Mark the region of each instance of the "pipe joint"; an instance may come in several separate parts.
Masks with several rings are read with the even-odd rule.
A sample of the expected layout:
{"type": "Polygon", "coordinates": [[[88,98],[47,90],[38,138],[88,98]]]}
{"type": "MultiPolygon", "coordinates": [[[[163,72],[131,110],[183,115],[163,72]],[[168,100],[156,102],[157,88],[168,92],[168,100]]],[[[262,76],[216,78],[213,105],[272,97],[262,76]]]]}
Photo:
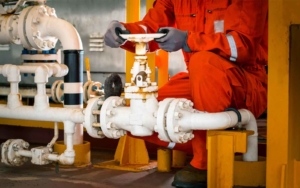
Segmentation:
{"type": "Polygon", "coordinates": [[[66,151],[58,157],[60,163],[64,165],[70,165],[74,164],[75,158],[75,153],[74,151],[70,151],[66,152],[66,151]]]}
{"type": "Polygon", "coordinates": [[[16,65],[7,64],[5,65],[4,65],[2,69],[2,73],[4,77],[7,77],[7,79],[10,83],[11,82],[17,83],[21,81],[20,70],[16,65]]]}
{"type": "Polygon", "coordinates": [[[35,73],[34,82],[38,84],[41,83],[47,83],[48,81],[48,79],[52,74],[51,68],[50,70],[47,66],[42,65],[42,66],[37,67],[35,71],[35,73]]]}
{"type": "Polygon", "coordinates": [[[64,64],[60,64],[56,63],[52,65],[53,75],[55,77],[63,77],[67,75],[69,71],[68,67],[64,64]]]}

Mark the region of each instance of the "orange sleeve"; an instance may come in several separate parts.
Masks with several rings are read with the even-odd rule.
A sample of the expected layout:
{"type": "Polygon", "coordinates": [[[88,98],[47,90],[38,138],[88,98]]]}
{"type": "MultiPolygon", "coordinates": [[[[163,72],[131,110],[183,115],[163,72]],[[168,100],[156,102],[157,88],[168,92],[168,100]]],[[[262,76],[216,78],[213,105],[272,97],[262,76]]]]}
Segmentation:
{"type": "MultiPolygon", "coordinates": [[[[150,9],[142,20],[137,22],[131,23],[122,23],[128,31],[129,30],[131,34],[144,33],[146,32],[141,26],[142,25],[146,27],[147,28],[147,33],[156,33],[160,27],[163,27],[174,26],[175,20],[175,18],[173,8],[173,3],[169,0],[157,0],[155,3],[154,7],[150,9]]],[[[127,41],[123,46],[122,44],[121,48],[134,52],[135,47],[134,43],[127,41]]],[[[158,49],[159,49],[158,45],[156,42],[152,41],[148,43],[149,49],[149,51],[154,51],[158,49]]]]}
{"type": "Polygon", "coordinates": [[[251,64],[255,62],[257,57],[257,52],[260,48],[260,44],[264,34],[265,26],[267,22],[268,0],[232,0],[232,4],[227,7],[224,20],[224,33],[216,33],[208,34],[197,32],[189,32],[188,37],[187,43],[192,51],[212,51],[222,56],[238,63],[247,63],[251,64]]]}

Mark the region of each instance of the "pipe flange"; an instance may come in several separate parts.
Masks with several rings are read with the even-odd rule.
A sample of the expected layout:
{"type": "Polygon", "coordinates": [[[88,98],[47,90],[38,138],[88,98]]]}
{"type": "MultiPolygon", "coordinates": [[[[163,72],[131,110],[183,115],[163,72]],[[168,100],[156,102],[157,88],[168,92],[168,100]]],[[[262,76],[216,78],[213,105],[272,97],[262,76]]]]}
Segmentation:
{"type": "Polygon", "coordinates": [[[192,130],[186,130],[184,132],[180,126],[180,120],[184,115],[187,111],[189,113],[191,112],[195,114],[196,110],[192,108],[194,103],[189,100],[185,99],[174,99],[171,103],[168,110],[166,119],[167,129],[168,134],[171,140],[176,143],[185,143],[195,137],[192,133],[192,130]]]}
{"type": "Polygon", "coordinates": [[[89,100],[88,99],[87,106],[84,111],[85,115],[85,120],[84,125],[88,133],[91,137],[98,138],[104,138],[105,136],[102,131],[102,126],[98,127],[93,126],[93,124],[98,123],[98,115],[93,112],[98,111],[102,108],[102,105],[104,101],[104,99],[99,97],[96,97],[89,100]]]}
{"type": "Polygon", "coordinates": [[[46,21],[45,18],[48,17],[57,17],[54,10],[53,9],[49,7],[44,5],[39,5],[41,6],[34,6],[26,8],[21,12],[20,17],[20,22],[18,26],[19,34],[20,34],[20,38],[24,47],[27,49],[36,49],[49,50],[55,47],[56,44],[58,40],[56,37],[52,36],[44,36],[42,32],[41,30],[40,32],[41,27],[40,26],[41,23],[46,21]]]}
{"type": "Polygon", "coordinates": [[[158,133],[158,138],[163,141],[167,142],[171,142],[171,140],[166,130],[166,118],[165,116],[168,110],[170,103],[175,99],[173,98],[167,98],[160,102],[159,103],[159,107],[157,113],[157,123],[154,128],[154,131],[158,133]]]}
{"type": "Polygon", "coordinates": [[[110,118],[115,115],[114,109],[118,107],[121,107],[126,105],[126,102],[124,98],[118,97],[110,97],[105,100],[101,109],[100,116],[101,128],[105,136],[109,138],[117,139],[123,136],[127,133],[125,130],[117,129],[115,125],[115,124],[110,121],[110,118]]]}
{"type": "Polygon", "coordinates": [[[17,152],[20,150],[28,150],[29,146],[29,144],[23,140],[21,139],[9,139],[4,143],[2,144],[1,153],[1,162],[7,164],[5,165],[14,166],[20,166],[27,162],[29,158],[18,155],[17,152]]]}
{"type": "Polygon", "coordinates": [[[84,83],[86,84],[83,85],[83,99],[84,103],[87,103],[88,101],[88,96],[87,91],[88,93],[88,87],[91,82],[92,81],[88,81],[84,83]]]}
{"type": "Polygon", "coordinates": [[[61,80],[57,80],[52,84],[51,89],[51,94],[52,100],[56,103],[58,103],[58,101],[56,97],[56,91],[57,85],[60,81],[61,80]]]}
{"type": "Polygon", "coordinates": [[[86,102],[91,98],[93,98],[100,95],[99,94],[98,92],[102,85],[100,82],[89,81],[85,83],[83,87],[83,97],[84,103],[88,103],[86,102]]]}
{"type": "Polygon", "coordinates": [[[63,84],[64,86],[64,82],[63,80],[59,80],[59,83],[58,81],[57,86],[55,92],[56,98],[59,104],[60,103],[62,104],[64,101],[64,91],[63,86],[64,88],[63,84]]]}
{"type": "Polygon", "coordinates": [[[9,36],[11,40],[14,44],[16,44],[20,45],[21,43],[21,42],[18,32],[19,16],[17,15],[13,15],[8,18],[8,27],[6,27],[7,31],[8,34],[9,32],[9,36]]]}

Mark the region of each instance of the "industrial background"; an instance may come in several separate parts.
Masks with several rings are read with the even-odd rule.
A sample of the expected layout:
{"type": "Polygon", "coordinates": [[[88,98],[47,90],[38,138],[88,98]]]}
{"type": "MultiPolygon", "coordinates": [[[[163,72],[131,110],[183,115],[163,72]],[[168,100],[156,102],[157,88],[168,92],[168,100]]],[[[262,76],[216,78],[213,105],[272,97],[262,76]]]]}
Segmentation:
{"type": "MultiPolygon", "coordinates": [[[[79,34],[82,46],[78,45],[78,51],[84,50],[83,56],[67,51],[59,40],[54,48],[59,52],[51,56],[59,62],[67,64],[72,58],[83,62],[82,79],[75,80],[77,86],[82,84],[84,88],[70,89],[71,80],[76,78],[49,77],[43,84],[34,79],[37,73],[28,68],[21,71],[21,81],[16,77],[9,77],[9,70],[13,71],[16,67],[6,66],[9,64],[21,66],[33,52],[26,51],[22,46],[6,42],[5,37],[11,39],[7,33],[15,32],[16,22],[7,9],[7,18],[2,11],[0,18],[0,26],[8,17],[12,30],[0,30],[0,139],[1,143],[0,188],[50,187],[170,187],[176,171],[188,163],[192,156],[183,152],[162,148],[142,140],[123,136],[124,132],[111,132],[107,125],[114,129],[112,122],[114,113],[106,114],[106,129],[100,130],[100,106],[110,112],[112,106],[120,107],[120,112],[126,114],[120,117],[126,119],[129,110],[125,104],[137,95],[125,95],[126,101],[115,98],[104,101],[103,89],[106,79],[113,73],[117,73],[126,89],[132,86],[124,84],[130,82],[134,55],[123,50],[106,47],[101,40],[111,20],[130,22],[140,20],[152,4],[154,0],[48,0],[46,5],[54,9],[57,17],[71,24],[79,34]],[[40,118],[32,114],[27,117],[24,110],[14,111],[18,106],[40,115],[40,118]],[[84,101],[71,101],[73,93],[78,96],[82,94],[84,101]],[[74,149],[73,164],[69,165],[73,149],[68,148],[71,144],[74,149]],[[58,124],[51,122],[52,117],[60,120],[58,124]],[[49,107],[44,103],[48,96],[50,100],[49,107]],[[68,125],[75,128],[75,133],[68,129],[68,125]],[[34,100],[39,101],[40,106],[34,106],[34,100]],[[19,101],[18,90],[22,96],[22,101],[19,101]],[[36,93],[40,94],[41,98],[36,97],[36,93]],[[48,114],[41,113],[45,110],[48,114]],[[73,140],[67,139],[73,136],[73,140]],[[68,52],[65,56],[63,51],[68,52]]],[[[251,187],[284,188],[300,188],[300,136],[299,106],[300,34],[300,0],[269,0],[268,107],[265,114],[256,120],[258,131],[258,160],[249,162],[242,160],[241,155],[247,151],[247,138],[252,132],[243,131],[208,131],[208,138],[212,141],[206,146],[210,153],[210,168],[219,170],[209,170],[208,188],[251,187]],[[223,151],[223,147],[231,147],[232,151],[223,151]],[[218,139],[228,140],[223,143],[217,143],[218,139]]],[[[171,76],[181,71],[186,71],[181,52],[168,53],[164,52],[157,52],[148,56],[148,63],[152,70],[151,80],[158,82],[157,86],[148,81],[147,86],[156,92],[155,88],[160,87],[171,76]],[[158,61],[168,63],[169,67],[159,67],[158,61]]],[[[6,8],[13,8],[18,0],[0,0],[1,4],[6,4],[6,8]]],[[[171,103],[183,101],[169,100],[164,103],[165,109],[158,109],[164,113],[171,103]]],[[[171,130],[158,129],[157,134],[170,134],[171,130]]],[[[61,66],[60,71],[63,76],[65,67],[61,66]]],[[[178,141],[175,133],[171,140],[178,141]]],[[[235,118],[234,113],[228,112],[229,116],[235,118]]],[[[246,111],[241,111],[243,115],[248,115],[246,111]]],[[[254,122],[251,118],[245,123],[254,122]]],[[[163,121],[165,117],[156,116],[163,121]]],[[[191,138],[191,133],[187,131],[187,135],[191,138]]],[[[63,27],[55,30],[63,31],[63,27]]],[[[140,130],[146,134],[148,130],[140,130]]],[[[16,38],[11,38],[14,43],[16,38]]],[[[53,71],[58,71],[57,66],[53,71]]],[[[40,13],[38,9],[35,13],[40,13]]]]}

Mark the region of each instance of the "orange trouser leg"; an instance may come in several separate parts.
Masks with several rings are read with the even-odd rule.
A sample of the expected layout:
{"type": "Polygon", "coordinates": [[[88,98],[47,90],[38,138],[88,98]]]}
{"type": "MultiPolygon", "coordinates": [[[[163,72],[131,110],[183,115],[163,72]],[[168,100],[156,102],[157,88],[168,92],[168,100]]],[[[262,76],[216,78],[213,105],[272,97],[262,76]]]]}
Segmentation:
{"type": "MultiPolygon", "coordinates": [[[[195,108],[201,111],[214,112],[220,112],[229,107],[233,107],[238,109],[245,108],[249,109],[257,117],[263,112],[266,106],[260,104],[266,104],[266,90],[253,74],[252,75],[229,61],[213,53],[203,51],[205,52],[199,52],[193,55],[189,64],[189,75],[192,100],[193,100],[195,108]],[[249,92],[253,92],[252,93],[250,98],[249,92]]],[[[192,141],[194,156],[191,165],[200,169],[207,169],[206,132],[207,131],[194,131],[195,137],[192,141]]]]}
{"type": "MultiPolygon", "coordinates": [[[[158,92],[158,100],[162,100],[166,98],[184,98],[191,99],[194,103],[194,107],[200,111],[215,112],[220,112],[229,107],[233,107],[239,109],[244,108],[249,109],[257,118],[266,108],[266,89],[256,77],[225,59],[211,52],[204,52],[195,53],[190,60],[189,65],[189,73],[181,73],[176,75],[163,87],[158,92]]],[[[200,169],[207,169],[206,133],[206,131],[193,131],[195,136],[193,140],[185,144],[176,144],[175,148],[180,146],[178,150],[183,150],[190,147],[192,144],[193,154],[193,158],[190,165],[200,169]]],[[[169,143],[161,141],[157,138],[157,133],[149,137],[143,138],[147,141],[166,147],[169,143]]]]}

